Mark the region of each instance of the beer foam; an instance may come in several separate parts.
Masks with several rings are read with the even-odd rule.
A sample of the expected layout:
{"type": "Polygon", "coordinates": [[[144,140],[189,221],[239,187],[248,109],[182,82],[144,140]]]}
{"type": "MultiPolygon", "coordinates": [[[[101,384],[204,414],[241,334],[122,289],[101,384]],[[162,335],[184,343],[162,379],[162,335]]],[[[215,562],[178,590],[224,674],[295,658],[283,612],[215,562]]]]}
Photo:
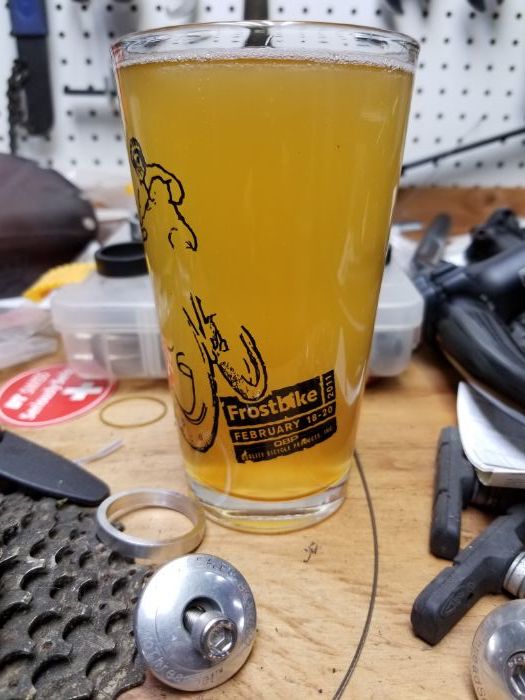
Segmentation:
{"type": "Polygon", "coordinates": [[[119,69],[134,65],[140,65],[156,63],[183,63],[187,64],[213,62],[248,62],[252,60],[281,61],[299,62],[306,65],[311,63],[333,65],[353,65],[374,67],[394,71],[414,73],[416,68],[412,63],[393,56],[380,56],[368,55],[364,52],[319,50],[311,49],[283,50],[264,47],[243,47],[242,50],[236,49],[230,49],[185,50],[176,54],[169,52],[146,56],[129,57],[122,61],[116,61],[119,69]]]}

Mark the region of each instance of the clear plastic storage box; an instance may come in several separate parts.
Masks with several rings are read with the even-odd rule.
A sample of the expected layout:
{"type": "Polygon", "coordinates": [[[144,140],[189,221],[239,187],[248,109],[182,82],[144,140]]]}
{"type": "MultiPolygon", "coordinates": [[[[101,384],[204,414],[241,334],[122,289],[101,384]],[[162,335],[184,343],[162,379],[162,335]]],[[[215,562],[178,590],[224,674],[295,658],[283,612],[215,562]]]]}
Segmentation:
{"type": "MultiPolygon", "coordinates": [[[[144,261],[142,274],[132,274],[137,269],[132,267],[129,274],[124,276],[121,268],[119,276],[108,276],[99,272],[108,270],[97,260],[98,270],[80,284],[68,285],[54,293],[51,302],[52,322],[61,335],[68,363],[79,376],[86,378],[121,377],[165,377],[166,373],[152,287],[144,261]]],[[[141,244],[123,244],[128,250],[135,245],[141,248],[141,244]]]]}
{"type": "Polygon", "coordinates": [[[422,296],[405,273],[392,259],[385,268],[380,294],[369,366],[369,377],[384,377],[397,375],[405,370],[411,358],[412,352],[419,342],[424,309],[424,304],[422,296]]]}
{"type": "MultiPolygon", "coordinates": [[[[146,273],[132,276],[106,276],[100,273],[109,271],[97,261],[99,270],[81,284],[69,285],[54,293],[51,304],[53,325],[61,333],[68,364],[83,378],[123,377],[165,377],[166,373],[152,287],[149,277],[146,273]]],[[[419,341],[423,312],[423,299],[405,273],[392,261],[386,266],[381,289],[368,374],[373,377],[394,376],[401,373],[409,363],[412,351],[419,341]]]]}

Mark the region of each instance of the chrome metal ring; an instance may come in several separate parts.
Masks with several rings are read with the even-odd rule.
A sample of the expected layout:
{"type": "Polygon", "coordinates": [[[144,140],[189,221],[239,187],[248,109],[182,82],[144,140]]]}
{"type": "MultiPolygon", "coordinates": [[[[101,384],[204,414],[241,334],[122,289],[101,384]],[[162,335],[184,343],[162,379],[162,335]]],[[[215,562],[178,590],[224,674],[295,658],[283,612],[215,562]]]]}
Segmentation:
{"type": "Polygon", "coordinates": [[[178,492],[161,489],[135,489],[118,493],[107,498],[98,507],[96,516],[97,522],[97,534],[101,541],[122,555],[127,557],[160,561],[166,561],[186,554],[196,549],[203,539],[205,530],[205,518],[203,509],[198,502],[178,492]],[[185,515],[194,525],[189,532],[169,540],[149,540],[130,535],[117,529],[112,523],[128,513],[148,507],[158,507],[170,509],[185,515]]]}

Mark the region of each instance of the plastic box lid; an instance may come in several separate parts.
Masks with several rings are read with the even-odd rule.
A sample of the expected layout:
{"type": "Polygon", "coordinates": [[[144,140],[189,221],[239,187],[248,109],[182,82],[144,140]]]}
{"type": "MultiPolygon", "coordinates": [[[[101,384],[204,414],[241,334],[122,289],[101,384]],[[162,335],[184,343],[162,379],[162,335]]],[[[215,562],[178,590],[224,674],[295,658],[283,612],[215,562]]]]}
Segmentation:
{"type": "Polygon", "coordinates": [[[104,277],[95,272],[82,283],[65,286],[54,293],[51,300],[52,323],[59,332],[66,333],[73,331],[82,332],[133,332],[137,333],[158,332],[159,327],[154,302],[152,285],[148,275],[120,278],[104,277]]]}

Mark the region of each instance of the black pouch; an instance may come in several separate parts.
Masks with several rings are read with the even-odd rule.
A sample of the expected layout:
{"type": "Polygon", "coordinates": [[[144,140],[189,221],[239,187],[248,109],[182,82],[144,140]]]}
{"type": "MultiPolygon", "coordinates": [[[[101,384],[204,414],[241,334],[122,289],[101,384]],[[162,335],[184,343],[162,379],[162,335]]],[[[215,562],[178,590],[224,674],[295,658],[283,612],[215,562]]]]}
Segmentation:
{"type": "Polygon", "coordinates": [[[18,295],[49,268],[72,261],[97,233],[97,223],[92,205],[82,197],[79,189],[54,170],[44,169],[29,160],[0,153],[0,298],[18,295]]]}

